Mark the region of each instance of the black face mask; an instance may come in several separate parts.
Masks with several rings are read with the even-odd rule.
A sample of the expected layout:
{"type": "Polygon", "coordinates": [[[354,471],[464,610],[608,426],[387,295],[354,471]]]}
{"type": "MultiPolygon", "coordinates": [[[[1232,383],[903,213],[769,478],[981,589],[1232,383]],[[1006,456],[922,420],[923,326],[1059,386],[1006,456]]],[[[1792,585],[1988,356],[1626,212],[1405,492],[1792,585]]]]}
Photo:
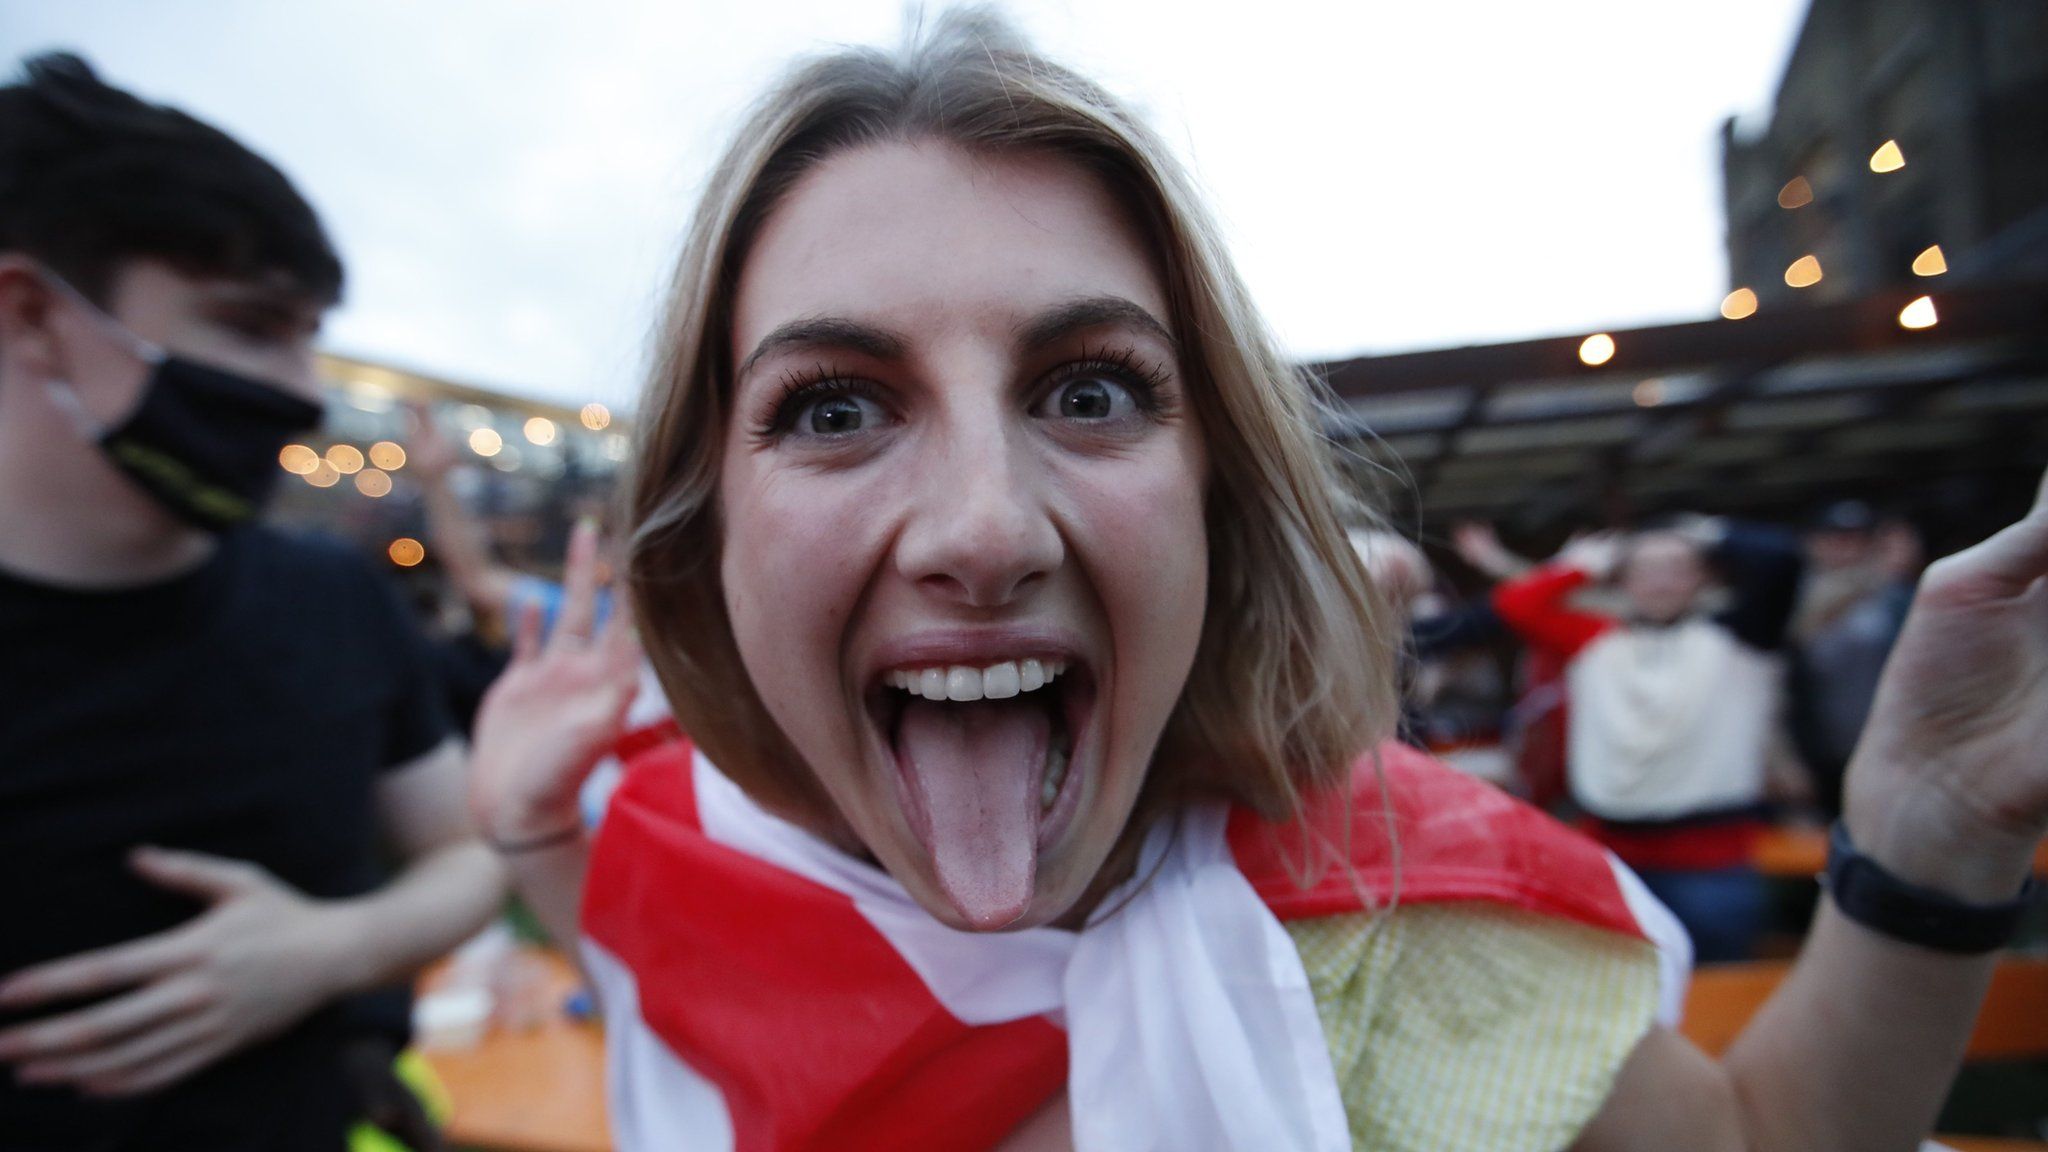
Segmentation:
{"type": "Polygon", "coordinates": [[[51,382],[51,390],[126,475],[175,514],[198,527],[218,532],[256,516],[280,476],[278,453],[292,435],[319,426],[322,407],[266,382],[168,353],[137,336],[63,284],[64,291],[92,311],[112,334],[153,367],[140,401],[127,417],[104,431],[97,429],[68,385],[51,382]]]}

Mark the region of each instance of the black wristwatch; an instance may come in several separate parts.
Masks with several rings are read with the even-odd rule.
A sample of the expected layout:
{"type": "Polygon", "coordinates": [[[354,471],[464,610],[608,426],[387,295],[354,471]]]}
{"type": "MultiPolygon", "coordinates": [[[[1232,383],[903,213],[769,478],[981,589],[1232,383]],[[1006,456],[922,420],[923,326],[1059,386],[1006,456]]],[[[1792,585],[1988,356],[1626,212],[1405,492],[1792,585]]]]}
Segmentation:
{"type": "Polygon", "coordinates": [[[1979,955],[1995,951],[2009,943],[2038,888],[2030,877],[2014,900],[1993,904],[1969,904],[1901,879],[1857,851],[1842,820],[1832,827],[1827,867],[1821,881],[1838,908],[1849,918],[1881,934],[1924,947],[1958,955],[1979,955]]]}

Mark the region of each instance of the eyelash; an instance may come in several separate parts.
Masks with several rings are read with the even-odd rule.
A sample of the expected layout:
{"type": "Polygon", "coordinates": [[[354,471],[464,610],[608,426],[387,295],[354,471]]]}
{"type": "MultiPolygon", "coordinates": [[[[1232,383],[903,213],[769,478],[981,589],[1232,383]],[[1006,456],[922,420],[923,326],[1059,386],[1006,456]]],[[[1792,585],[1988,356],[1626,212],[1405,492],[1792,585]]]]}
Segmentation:
{"type": "MultiPolygon", "coordinates": [[[[1140,357],[1135,351],[1125,348],[1103,348],[1090,352],[1084,348],[1081,356],[1054,369],[1045,379],[1042,390],[1047,393],[1075,380],[1101,374],[1126,387],[1140,412],[1153,419],[1171,415],[1176,409],[1167,388],[1169,373],[1165,368],[1140,357]]],[[[778,394],[768,416],[753,432],[758,443],[771,443],[788,433],[806,406],[820,399],[849,395],[884,403],[883,389],[869,380],[846,375],[824,362],[808,368],[787,372],[778,384],[778,394]]]]}

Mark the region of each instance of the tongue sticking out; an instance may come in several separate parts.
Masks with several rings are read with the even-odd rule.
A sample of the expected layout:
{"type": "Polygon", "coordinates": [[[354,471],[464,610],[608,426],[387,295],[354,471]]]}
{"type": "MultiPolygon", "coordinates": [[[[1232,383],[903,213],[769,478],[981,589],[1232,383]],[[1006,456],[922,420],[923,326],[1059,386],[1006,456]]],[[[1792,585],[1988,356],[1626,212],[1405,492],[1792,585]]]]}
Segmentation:
{"type": "Polygon", "coordinates": [[[940,886],[959,913],[977,929],[1000,928],[1024,914],[1034,891],[1040,788],[1051,734],[1048,711],[1036,701],[1012,700],[970,702],[909,701],[900,718],[896,747],[906,780],[921,802],[927,821],[919,830],[932,859],[940,886]]]}

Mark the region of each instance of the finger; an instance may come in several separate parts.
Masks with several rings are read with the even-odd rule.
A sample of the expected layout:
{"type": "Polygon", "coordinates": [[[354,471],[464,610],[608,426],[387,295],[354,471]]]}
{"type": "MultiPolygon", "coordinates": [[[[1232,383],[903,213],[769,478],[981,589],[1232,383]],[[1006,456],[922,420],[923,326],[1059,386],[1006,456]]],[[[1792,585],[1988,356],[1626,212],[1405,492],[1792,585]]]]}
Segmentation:
{"type": "Polygon", "coordinates": [[[247,861],[197,852],[144,846],[135,850],[130,857],[131,866],[139,875],[157,885],[214,903],[259,890],[269,885],[269,876],[261,867],[247,861]]]}
{"type": "Polygon", "coordinates": [[[533,599],[524,599],[519,605],[517,611],[517,624],[514,636],[512,662],[516,664],[530,661],[540,653],[543,613],[541,605],[533,599]]]}
{"type": "Polygon", "coordinates": [[[2024,593],[2036,580],[2048,575],[2048,474],[2044,477],[2031,513],[1986,540],[1937,564],[1942,582],[1963,581],[1974,590],[1990,596],[2014,596],[2024,593]]]}
{"type": "Polygon", "coordinates": [[[595,614],[598,533],[594,521],[584,518],[577,523],[570,539],[564,582],[565,592],[563,605],[555,626],[554,636],[580,641],[589,639],[593,630],[595,614]]]}
{"type": "Polygon", "coordinates": [[[93,1096],[112,1097],[139,1095],[168,1086],[215,1062],[230,1050],[231,1044],[218,1022],[203,1015],[190,1021],[196,1026],[188,1033],[181,1030],[177,1044],[149,1059],[122,1069],[85,1079],[79,1086],[93,1096]]]}
{"type": "Polygon", "coordinates": [[[96,951],[79,954],[16,973],[0,985],[0,1006],[14,1008],[56,1000],[70,999],[127,988],[193,963],[198,945],[192,931],[182,928],[96,951]]]}
{"type": "MultiPolygon", "coordinates": [[[[214,1025],[201,1017],[179,1018],[161,1028],[143,1033],[113,1048],[21,1067],[17,1075],[24,1084],[85,1086],[97,1083],[110,1084],[126,1081],[180,1050],[197,1044],[214,1025]]],[[[125,1092],[93,1090],[96,1095],[121,1095],[125,1092]]]]}
{"type": "Polygon", "coordinates": [[[61,1057],[75,1057],[106,1050],[123,1038],[196,1013],[209,1006],[212,1001],[199,981],[172,977],[98,1005],[0,1032],[0,1060],[30,1065],[61,1057]]]}

